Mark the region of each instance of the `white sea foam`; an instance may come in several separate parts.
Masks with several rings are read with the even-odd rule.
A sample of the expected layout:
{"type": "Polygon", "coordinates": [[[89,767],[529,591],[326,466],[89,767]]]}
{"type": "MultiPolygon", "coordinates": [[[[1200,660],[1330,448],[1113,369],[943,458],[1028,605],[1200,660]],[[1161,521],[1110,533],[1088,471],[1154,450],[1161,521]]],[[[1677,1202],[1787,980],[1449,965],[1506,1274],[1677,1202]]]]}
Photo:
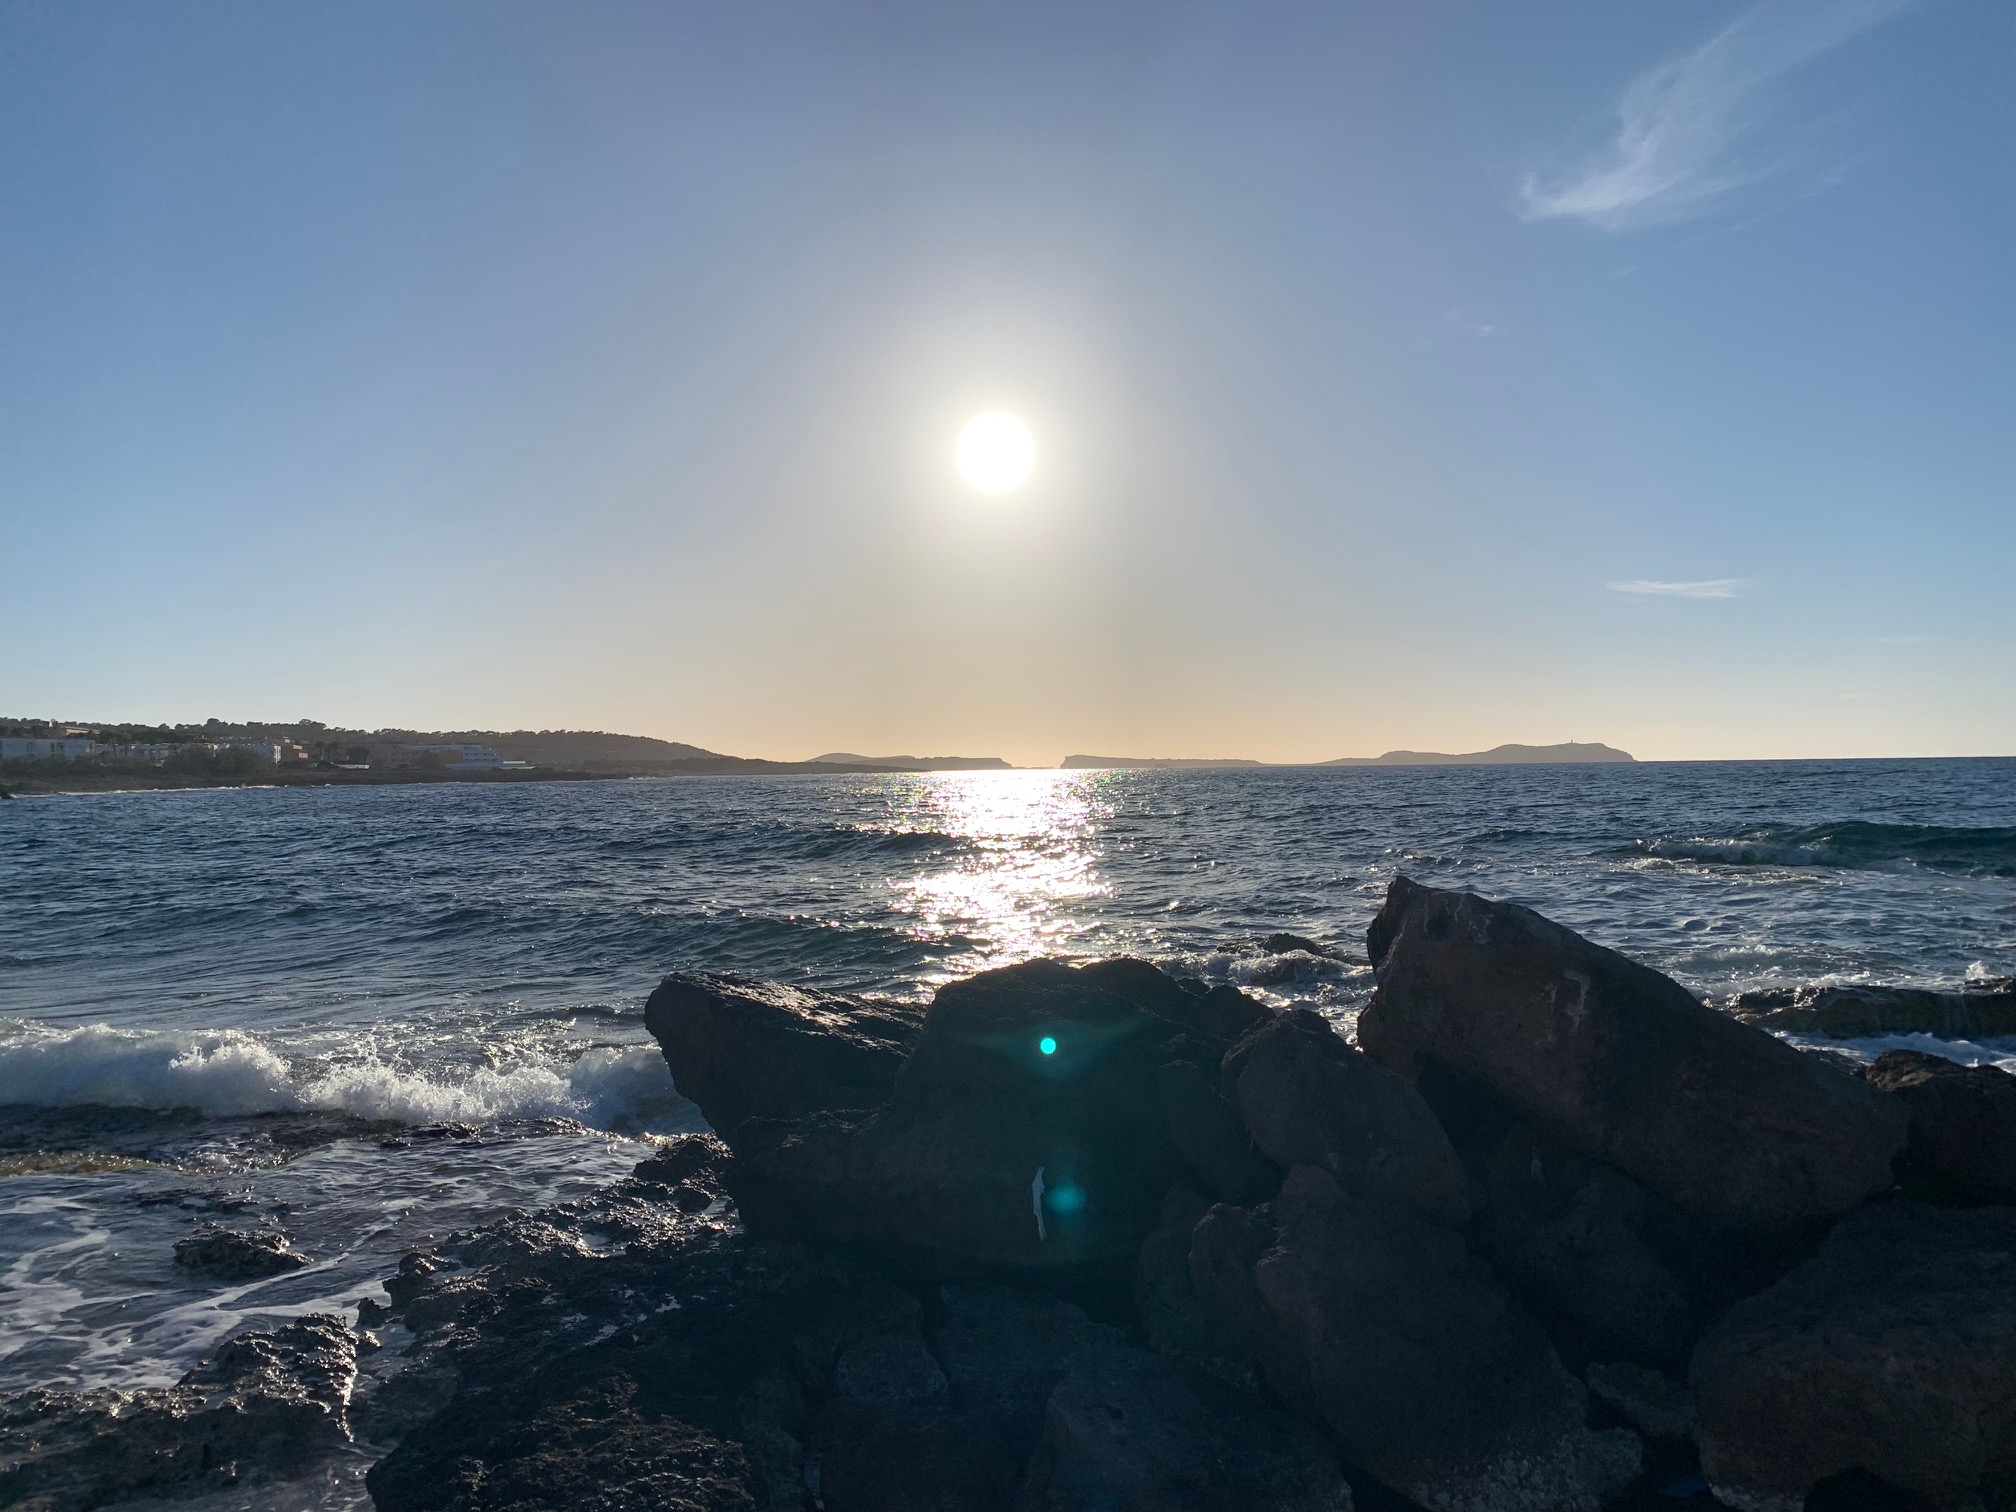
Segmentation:
{"type": "Polygon", "coordinates": [[[390,1062],[369,1049],[342,1061],[293,1063],[269,1042],[243,1031],[126,1030],[95,1024],[67,1030],[0,1020],[0,1102],[51,1107],[92,1105],[166,1110],[184,1108],[219,1117],[271,1112],[337,1111],[416,1124],[446,1121],[483,1122],[512,1117],[567,1117],[599,1129],[667,1131],[698,1126],[697,1113],[676,1092],[662,1056],[654,1046],[591,1049],[571,1058],[542,1051],[503,1067],[447,1067],[419,1072],[390,1062]]]}

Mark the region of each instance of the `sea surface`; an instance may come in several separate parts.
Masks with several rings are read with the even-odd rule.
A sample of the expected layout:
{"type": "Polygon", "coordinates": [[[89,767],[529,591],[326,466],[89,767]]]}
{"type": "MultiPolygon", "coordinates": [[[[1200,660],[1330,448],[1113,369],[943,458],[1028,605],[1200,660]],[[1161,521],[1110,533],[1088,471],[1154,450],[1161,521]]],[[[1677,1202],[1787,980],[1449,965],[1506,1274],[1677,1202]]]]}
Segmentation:
{"type": "MultiPolygon", "coordinates": [[[[665,970],[707,967],[920,999],[954,976],[1034,956],[1132,955],[1329,1012],[1348,1028],[1371,990],[1362,935],[1394,873],[1525,903],[1708,994],[1820,980],[1931,984],[2016,973],[2016,759],[1462,768],[1023,772],[131,793],[0,803],[0,1387],[166,1384],[230,1329],[328,1308],[352,1311],[409,1248],[512,1207],[548,1203],[625,1173],[655,1137],[701,1127],[641,1025],[642,1000],[665,970]],[[281,1278],[220,1286],[174,1265],[173,1241],[210,1222],[282,1228],[310,1264],[281,1278]],[[1259,939],[1280,930],[1311,937],[1340,958],[1263,952],[1259,939]]],[[[1893,1038],[1850,1045],[1864,1056],[1898,1043],[2016,1066],[2016,1045],[1893,1038]]]]}

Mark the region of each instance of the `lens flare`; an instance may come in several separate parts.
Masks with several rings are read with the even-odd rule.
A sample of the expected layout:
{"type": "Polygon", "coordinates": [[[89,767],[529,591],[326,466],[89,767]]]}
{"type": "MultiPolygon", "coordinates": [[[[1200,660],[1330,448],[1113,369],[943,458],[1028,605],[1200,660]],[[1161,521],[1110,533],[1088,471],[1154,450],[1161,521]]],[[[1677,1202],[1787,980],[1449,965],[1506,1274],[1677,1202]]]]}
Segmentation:
{"type": "Polygon", "coordinates": [[[1044,1036],[1039,1040],[1038,1047],[1040,1052],[1046,1056],[1053,1055],[1058,1048],[1056,1038],[1049,1036],[1044,1036]]]}

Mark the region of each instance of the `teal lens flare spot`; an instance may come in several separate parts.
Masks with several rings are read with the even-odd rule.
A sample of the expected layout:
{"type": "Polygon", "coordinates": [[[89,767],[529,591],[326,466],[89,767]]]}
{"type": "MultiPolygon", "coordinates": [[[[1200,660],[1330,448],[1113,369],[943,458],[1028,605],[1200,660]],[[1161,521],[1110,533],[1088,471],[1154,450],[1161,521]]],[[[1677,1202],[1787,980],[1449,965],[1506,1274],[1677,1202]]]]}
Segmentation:
{"type": "Polygon", "coordinates": [[[1043,1036],[1038,1043],[1038,1047],[1041,1053],[1046,1056],[1053,1055],[1057,1049],[1057,1042],[1055,1038],[1050,1036],[1043,1036]]]}
{"type": "Polygon", "coordinates": [[[1045,1205],[1054,1213],[1062,1217],[1073,1217],[1086,1207],[1086,1194],[1075,1185],[1066,1183],[1054,1187],[1046,1194],[1045,1205]]]}

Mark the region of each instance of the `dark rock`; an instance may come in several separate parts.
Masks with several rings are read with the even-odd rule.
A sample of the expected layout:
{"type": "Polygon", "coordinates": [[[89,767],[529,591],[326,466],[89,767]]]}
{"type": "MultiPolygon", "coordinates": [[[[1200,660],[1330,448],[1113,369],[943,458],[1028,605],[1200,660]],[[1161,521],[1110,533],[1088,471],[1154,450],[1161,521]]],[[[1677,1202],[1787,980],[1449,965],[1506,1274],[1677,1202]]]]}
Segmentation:
{"type": "Polygon", "coordinates": [[[825,1111],[877,1108],[887,1101],[898,1071],[916,1037],[923,1012],[911,1005],[826,993],[712,973],[676,973],[665,977],[646,1002],[646,1025],[662,1049],[680,1093],[695,1103],[716,1131],[729,1138],[750,1118],[787,1119],[825,1111]]]}
{"type": "Polygon", "coordinates": [[[77,1392],[37,1389],[0,1399],[0,1504],[43,1512],[85,1512],[110,1502],[224,1488],[246,1479],[285,1474],[349,1442],[346,1412],[356,1374],[356,1340],[342,1319],[316,1313],[275,1330],[236,1335],[171,1388],[77,1392]]]}
{"type": "Polygon", "coordinates": [[[1267,1011],[1230,989],[1190,992],[1143,962],[1113,961],[1080,968],[1036,960],[941,988],[887,1108],[865,1116],[829,1114],[788,1123],[752,1122],[737,1132],[737,1159],[726,1178],[746,1224],[759,1237],[853,1246],[898,1262],[914,1275],[939,1278],[1099,1272],[1124,1286],[1142,1240],[1158,1221],[1161,1198],[1172,1182],[1193,1178],[1164,1116],[1159,1069],[1175,1060],[1215,1067],[1228,1045],[1230,1029],[1248,1027],[1267,1011]]]}
{"type": "Polygon", "coordinates": [[[1042,1433],[1013,1512],[1161,1512],[1172,1507],[1207,1512],[1350,1512],[1353,1500],[1334,1457],[1306,1428],[1246,1395],[1211,1381],[1180,1378],[1153,1356],[1126,1346],[1084,1351],[1051,1394],[1045,1407],[1042,1433]]]}
{"type": "Polygon", "coordinates": [[[1938,1056],[1895,1049],[1882,1055],[1869,1072],[1870,1083],[1902,1099],[1911,1114],[1905,1166],[1934,1194],[1989,1201],[2016,1202],[2016,1077],[1992,1065],[1964,1067],[1938,1056]]]}
{"type": "Polygon", "coordinates": [[[1938,1209],[1909,1201],[1873,1204],[1838,1223],[1816,1256],[1769,1290],[1737,1304],[1697,1351],[1689,1374],[1698,1409],[1702,1466],[1725,1504],[1771,1512],[1805,1506],[1808,1490],[1841,1475],[1859,1474],[1933,1507],[1975,1506],[1978,1488],[2016,1473],[2016,1208],[1938,1209]]]}
{"type": "Polygon", "coordinates": [[[1478,1246],[1516,1293],[1552,1323],[1558,1341],[1567,1322],[1578,1354],[1602,1355],[1619,1349],[1636,1360],[1682,1365],[1695,1334],[1696,1308],[1677,1265],[1667,1257],[1685,1253],[1683,1225],[1664,1203],[1612,1167],[1551,1140],[1528,1123],[1511,1126],[1479,1163],[1484,1199],[1475,1235],[1478,1246]]]}
{"type": "Polygon", "coordinates": [[[1223,1333],[1244,1336],[1267,1382],[1279,1395],[1320,1417],[1355,1463],[1430,1512],[1563,1512],[1595,1509],[1639,1472],[1639,1441],[1625,1431],[1589,1432],[1582,1384],[1565,1370],[1542,1332],[1468,1252],[1460,1235],[1396,1206],[1374,1204],[1345,1192],[1324,1170],[1295,1167],[1266,1214],[1238,1216],[1218,1208],[1198,1227],[1192,1267],[1201,1303],[1221,1310],[1223,1333]],[[1240,1263],[1264,1242],[1250,1266],[1240,1263]]]}
{"type": "Polygon", "coordinates": [[[1176,1061],[1157,1068],[1157,1083],[1168,1134],[1203,1186],[1215,1199],[1244,1206],[1265,1202],[1279,1188],[1281,1170],[1257,1150],[1238,1109],[1219,1094],[1211,1074],[1190,1061],[1176,1061]]]}
{"type": "Polygon", "coordinates": [[[1236,1097],[1254,1142],[1278,1166],[1311,1165],[1328,1171],[1344,1190],[1367,1198],[1404,1205],[1439,1223],[1459,1228],[1471,1214],[1465,1172],[1444,1130],[1420,1095],[1396,1074],[1344,1042],[1319,1014],[1297,1009],[1256,1026],[1227,1057],[1227,1073],[1236,1071],[1236,1097]]]}
{"type": "Polygon", "coordinates": [[[1299,952],[1322,958],[1340,959],[1338,952],[1305,937],[1285,932],[1266,935],[1260,942],[1261,950],[1269,954],[1284,954],[1292,952],[1299,952]]]}
{"type": "Polygon", "coordinates": [[[2016,977],[1968,983],[1959,991],[1945,991],[1877,985],[1806,985],[1793,989],[1769,989],[1737,994],[1716,1004],[1743,1020],[1768,1030],[1841,1038],[1857,1038],[1893,1033],[1923,1033],[1944,1038],[1973,1038],[2016,1034],[2016,977]]]}
{"type": "Polygon", "coordinates": [[[1358,1026],[1360,1042],[1372,1054],[1409,1076],[1431,1061],[1481,1082],[1517,1111],[1689,1211],[1721,1224],[1751,1228],[1786,1227],[1839,1214],[1892,1183],[1891,1166],[1906,1134],[1902,1107],[1872,1087],[1700,1002],[1676,983],[1519,906],[1422,887],[1400,876],[1367,936],[1379,985],[1358,1026]]]}
{"type": "MultiPolygon", "coordinates": [[[[1151,1348],[1173,1357],[1209,1366],[1218,1358],[1208,1346],[1191,1275],[1190,1259],[1196,1227],[1212,1209],[1212,1203],[1180,1184],[1166,1192],[1159,1224],[1143,1243],[1137,1262],[1134,1299],[1136,1313],[1151,1348]]],[[[1241,1384],[1251,1385],[1251,1372],[1241,1363],[1233,1368],[1232,1377],[1241,1384]]]]}
{"type": "Polygon", "coordinates": [[[1693,1400],[1685,1384],[1659,1371],[1628,1362],[1593,1363],[1585,1374],[1591,1393],[1618,1412],[1631,1426],[1649,1439],[1673,1439],[1690,1437],[1695,1427],[1693,1400]]]}
{"type": "Polygon", "coordinates": [[[177,1266],[198,1271],[221,1280],[244,1280],[276,1275],[307,1265],[307,1257],[289,1248],[284,1234],[263,1231],[247,1232],[206,1228],[177,1241],[173,1247],[177,1266]]]}

